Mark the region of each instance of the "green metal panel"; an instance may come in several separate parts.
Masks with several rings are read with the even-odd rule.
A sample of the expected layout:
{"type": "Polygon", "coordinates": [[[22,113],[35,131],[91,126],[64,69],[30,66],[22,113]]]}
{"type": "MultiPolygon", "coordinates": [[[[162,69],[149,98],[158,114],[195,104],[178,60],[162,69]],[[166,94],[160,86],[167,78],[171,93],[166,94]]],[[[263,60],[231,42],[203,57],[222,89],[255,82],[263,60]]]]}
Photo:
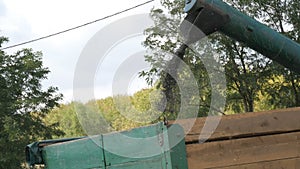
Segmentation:
{"type": "Polygon", "coordinates": [[[126,163],[118,164],[110,166],[107,166],[106,169],[136,169],[134,168],[141,169],[161,169],[166,167],[166,163],[162,161],[163,160],[159,157],[154,157],[152,158],[136,161],[126,163]]]}
{"type": "MultiPolygon", "coordinates": [[[[186,8],[184,9],[191,15],[195,15],[192,13],[197,13],[201,14],[201,9],[208,8],[219,13],[223,13],[229,16],[229,21],[224,25],[223,25],[219,31],[232,38],[238,41],[243,43],[253,49],[271,59],[296,72],[300,73],[300,45],[297,43],[252,18],[242,13],[231,6],[220,0],[187,0],[186,8]]],[[[209,20],[207,17],[206,21],[202,20],[203,23],[209,20]]]]}
{"type": "Polygon", "coordinates": [[[105,168],[103,150],[97,145],[102,144],[102,135],[89,138],[86,138],[74,141],[65,142],[44,147],[42,151],[43,155],[44,162],[47,169],[78,169],[101,168],[105,168]]]}
{"type": "Polygon", "coordinates": [[[78,138],[69,138],[65,139],[51,140],[47,140],[36,142],[33,143],[26,146],[25,151],[26,161],[29,166],[31,166],[35,164],[44,164],[42,156],[42,147],[48,146],[52,144],[55,144],[69,141],[81,139],[86,137],[80,137],[78,138]]]}
{"type": "Polygon", "coordinates": [[[171,125],[173,126],[168,129],[168,137],[170,149],[170,156],[171,158],[172,168],[177,169],[183,169],[187,168],[188,165],[187,158],[185,142],[185,135],[182,127],[178,125],[171,125]]]}
{"type": "Polygon", "coordinates": [[[165,139],[167,139],[167,128],[161,123],[155,125],[144,127],[139,128],[119,133],[115,133],[103,135],[104,145],[104,149],[106,164],[108,166],[112,166],[125,165],[131,166],[134,164],[136,165],[140,163],[144,165],[149,164],[149,167],[151,167],[151,163],[145,163],[145,161],[150,161],[154,158],[156,162],[160,163],[163,168],[166,168],[166,160],[164,155],[165,151],[165,148],[169,142],[165,142],[165,139]]]}
{"type": "MultiPolygon", "coordinates": [[[[118,169],[122,168],[127,169],[141,168],[146,169],[169,169],[176,168],[185,169],[187,168],[185,144],[184,143],[184,133],[182,128],[178,125],[172,125],[167,128],[162,122],[154,125],[134,129],[129,131],[107,134],[84,138],[77,140],[48,145],[47,145],[39,150],[42,152],[41,156],[34,159],[42,159],[47,169],[88,169],[93,168],[118,169]]],[[[29,153],[36,149],[38,147],[30,146],[29,153]]]]}

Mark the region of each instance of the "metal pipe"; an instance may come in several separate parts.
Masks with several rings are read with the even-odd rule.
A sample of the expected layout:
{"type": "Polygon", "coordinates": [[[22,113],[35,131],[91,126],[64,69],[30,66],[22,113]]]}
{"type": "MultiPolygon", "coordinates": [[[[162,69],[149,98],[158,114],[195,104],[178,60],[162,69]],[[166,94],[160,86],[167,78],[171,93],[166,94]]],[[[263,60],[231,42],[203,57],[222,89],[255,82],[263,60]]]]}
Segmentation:
{"type": "MultiPolygon", "coordinates": [[[[198,27],[200,30],[208,28],[203,28],[206,24],[206,22],[214,22],[216,26],[211,28],[213,30],[204,32],[207,35],[213,32],[218,31],[242,43],[256,51],[286,67],[300,74],[300,45],[294,41],[279,33],[265,25],[235,9],[235,8],[220,0],[187,0],[186,5],[184,10],[188,13],[186,20],[198,27]]],[[[193,37],[192,32],[186,32],[182,33],[188,38],[193,37]]]]}

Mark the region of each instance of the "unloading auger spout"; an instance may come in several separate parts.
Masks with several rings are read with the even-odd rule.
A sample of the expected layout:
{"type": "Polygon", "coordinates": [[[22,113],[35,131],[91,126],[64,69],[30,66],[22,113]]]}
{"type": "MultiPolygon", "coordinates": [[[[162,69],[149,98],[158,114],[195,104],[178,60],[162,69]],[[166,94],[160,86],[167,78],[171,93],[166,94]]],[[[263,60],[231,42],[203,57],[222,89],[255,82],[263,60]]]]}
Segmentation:
{"type": "Polygon", "coordinates": [[[185,44],[191,44],[217,31],[222,33],[233,39],[242,43],[265,56],[273,60],[291,70],[300,74],[300,45],[296,42],[281,34],[252,18],[244,14],[221,0],[186,0],[185,12],[188,14],[180,28],[181,32],[185,39],[185,44]]]}

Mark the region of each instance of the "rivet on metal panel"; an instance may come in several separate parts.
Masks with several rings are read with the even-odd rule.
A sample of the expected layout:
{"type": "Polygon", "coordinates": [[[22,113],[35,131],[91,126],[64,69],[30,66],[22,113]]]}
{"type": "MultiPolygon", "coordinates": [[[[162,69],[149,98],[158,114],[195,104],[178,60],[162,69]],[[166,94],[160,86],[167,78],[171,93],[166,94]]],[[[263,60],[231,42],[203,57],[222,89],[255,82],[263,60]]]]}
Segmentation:
{"type": "Polygon", "coordinates": [[[161,147],[162,146],[164,145],[164,140],[163,133],[159,133],[161,134],[158,134],[158,141],[161,147]]]}

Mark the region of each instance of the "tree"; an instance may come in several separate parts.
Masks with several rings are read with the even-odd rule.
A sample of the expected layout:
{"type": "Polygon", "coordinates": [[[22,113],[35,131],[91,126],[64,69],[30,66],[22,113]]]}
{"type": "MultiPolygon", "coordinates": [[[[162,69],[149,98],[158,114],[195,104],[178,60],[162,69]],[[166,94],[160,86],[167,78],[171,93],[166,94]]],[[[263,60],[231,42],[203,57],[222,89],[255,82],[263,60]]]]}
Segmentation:
{"type": "Polygon", "coordinates": [[[154,92],[154,89],[144,89],[139,91],[132,96],[121,95],[98,100],[96,102],[97,105],[102,117],[106,120],[106,123],[110,126],[113,131],[117,131],[129,129],[146,125],[160,121],[160,117],[161,113],[157,107],[157,101],[156,97],[159,97],[159,93],[154,92]]]}
{"type": "MultiPolygon", "coordinates": [[[[31,49],[23,49],[10,56],[3,51],[0,51],[0,113],[0,168],[13,168],[11,169],[21,168],[21,164],[25,161],[24,149],[26,145],[40,139],[50,139],[54,135],[60,135],[63,133],[53,128],[55,126],[48,126],[44,124],[42,119],[50,110],[58,105],[58,101],[62,98],[62,94],[57,94],[57,88],[53,87],[49,87],[46,91],[42,90],[41,80],[46,79],[46,75],[50,72],[47,68],[43,67],[42,60],[42,52],[35,52],[31,49]]],[[[1,37],[0,40],[0,46],[9,39],[1,37]]]]}
{"type": "MultiPolygon", "coordinates": [[[[269,1],[253,0],[231,0],[227,2],[230,3],[240,10],[260,21],[267,25],[273,29],[281,33],[295,41],[299,43],[300,25],[299,27],[300,8],[298,0],[273,0],[271,4],[269,1]]],[[[261,88],[259,92],[261,96],[263,95],[265,96],[264,101],[266,105],[270,105],[270,107],[262,106],[266,109],[284,108],[289,107],[300,106],[300,78],[298,74],[287,69],[275,62],[269,61],[268,69],[272,72],[268,76],[259,76],[264,78],[268,78],[267,81],[261,82],[263,83],[258,83],[261,88]]],[[[259,98],[257,98],[257,102],[259,102],[259,98]]]]}
{"type": "Polygon", "coordinates": [[[56,108],[50,111],[44,119],[45,124],[50,125],[58,124],[56,129],[63,131],[64,133],[63,137],[67,138],[83,136],[86,135],[78,119],[78,117],[76,113],[76,108],[77,106],[78,108],[81,103],[74,102],[67,104],[63,104],[56,108]]]}
{"type": "MultiPolygon", "coordinates": [[[[210,106],[210,99],[211,91],[209,78],[205,66],[200,58],[191,50],[187,49],[184,53],[182,49],[182,38],[180,37],[178,24],[179,26],[185,15],[183,11],[184,1],[174,0],[161,0],[162,8],[156,8],[151,11],[151,16],[155,24],[154,26],[145,30],[146,39],[143,43],[146,48],[153,51],[151,55],[146,55],[145,60],[149,62],[152,66],[152,68],[149,72],[143,71],[140,75],[146,79],[150,85],[154,84],[157,89],[164,91],[167,101],[165,112],[172,119],[176,118],[176,114],[180,111],[183,100],[180,99],[182,95],[178,84],[174,78],[169,75],[170,71],[167,71],[169,66],[175,63],[174,58],[170,58],[170,53],[177,56],[181,60],[190,68],[198,84],[198,90],[197,92],[190,90],[191,94],[196,93],[200,93],[200,102],[198,116],[206,116],[210,106]],[[153,82],[154,77],[158,77],[160,77],[158,81],[153,82]],[[164,71],[163,68],[167,68],[164,71]]],[[[175,74],[177,77],[182,79],[183,76],[189,76],[187,71],[179,72],[175,70],[175,74]]],[[[192,96],[191,99],[182,104],[194,104],[195,102],[192,96]]],[[[190,116],[195,112],[185,112],[187,116],[186,117],[190,116]]]]}
{"type": "MultiPolygon", "coordinates": [[[[280,108],[291,107],[300,105],[300,84],[299,75],[285,68],[254,51],[244,45],[219,34],[214,34],[209,36],[212,41],[212,46],[221,56],[221,60],[226,70],[227,86],[227,113],[251,112],[256,110],[280,108]],[[267,104],[262,105],[261,101],[267,104]]],[[[162,51],[168,51],[172,53],[179,48],[180,42],[180,37],[177,30],[179,25],[182,20],[184,15],[182,11],[184,5],[184,1],[172,0],[161,0],[162,8],[152,10],[151,15],[156,25],[145,30],[146,40],[143,44],[149,49],[155,49],[155,53],[146,56],[146,61],[150,62],[154,68],[149,71],[140,73],[151,83],[152,76],[156,75],[161,77],[157,87],[170,88],[171,97],[175,97],[170,105],[178,111],[180,92],[177,85],[169,86],[164,84],[163,80],[166,75],[159,69],[167,56],[162,51]]],[[[298,42],[300,41],[299,35],[300,26],[299,22],[300,8],[299,1],[295,0],[275,0],[270,3],[270,1],[254,0],[227,0],[226,2],[250,16],[262,22],[281,33],[298,42]]],[[[208,111],[210,101],[211,91],[209,87],[209,81],[205,67],[199,58],[195,56],[191,50],[187,50],[183,59],[193,71],[199,85],[199,90],[201,102],[199,114],[208,111]]],[[[170,80],[170,84],[175,83],[170,80]]]]}
{"type": "Polygon", "coordinates": [[[261,55],[247,47],[223,35],[218,35],[217,42],[217,49],[222,57],[223,62],[225,67],[225,72],[227,79],[227,111],[240,112],[254,112],[254,104],[257,99],[257,93],[262,89],[262,85],[265,84],[270,75],[270,70],[269,66],[271,62],[270,60],[261,55]]]}

